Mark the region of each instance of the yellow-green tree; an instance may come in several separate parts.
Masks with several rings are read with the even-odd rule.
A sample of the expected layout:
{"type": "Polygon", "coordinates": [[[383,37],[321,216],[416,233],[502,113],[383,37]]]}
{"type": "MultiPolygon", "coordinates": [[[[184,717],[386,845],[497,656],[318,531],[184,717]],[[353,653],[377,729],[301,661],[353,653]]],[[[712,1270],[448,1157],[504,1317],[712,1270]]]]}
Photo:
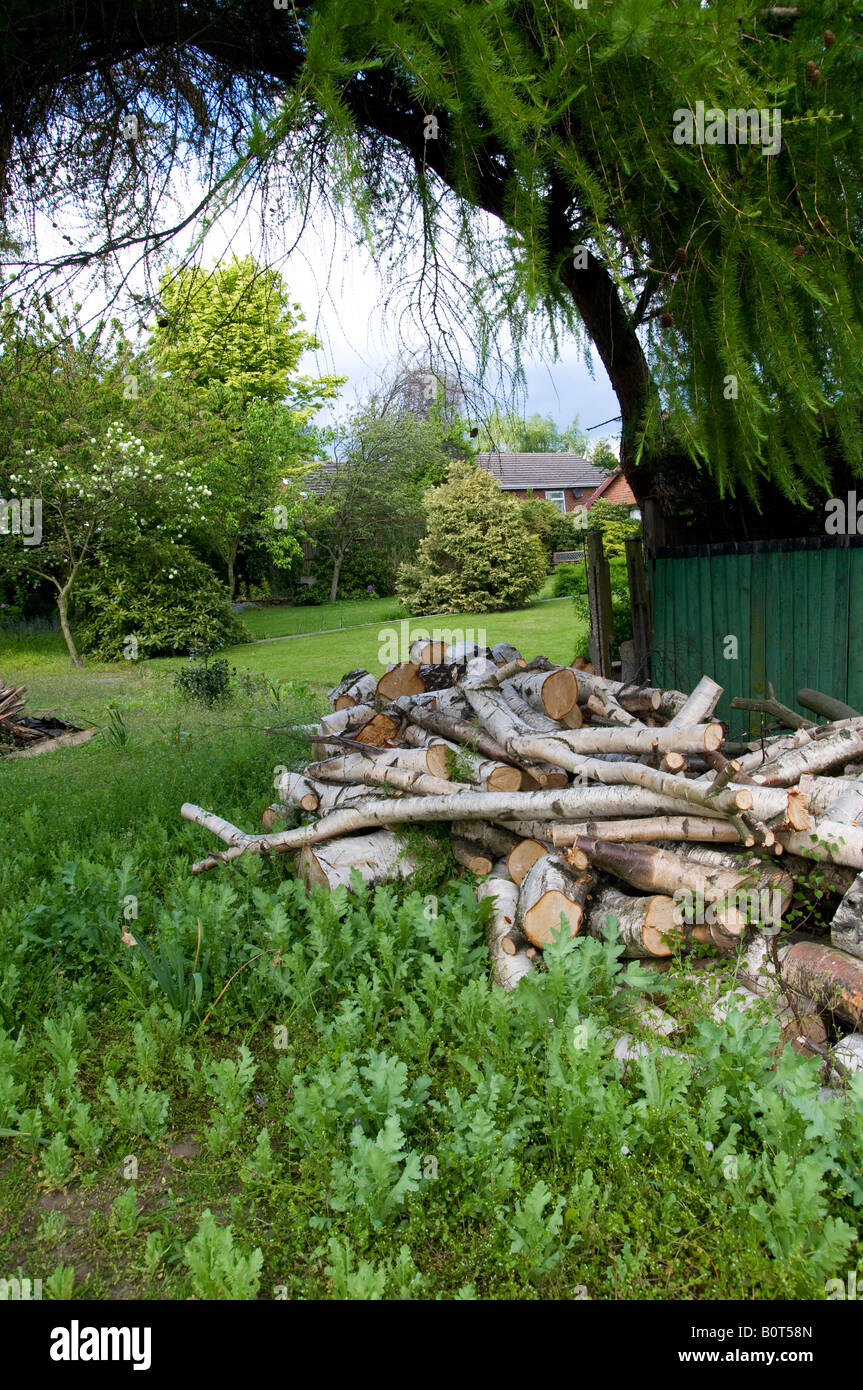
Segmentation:
{"type": "Polygon", "coordinates": [[[529,531],[519,505],[503,493],[495,479],[471,461],[452,463],[444,484],[427,492],[424,501],[428,532],[418,548],[417,563],[401,566],[397,592],[413,614],[436,612],[477,612],[498,611],[523,605],[543,586],[547,562],[539,539],[529,531]]]}
{"type": "Polygon", "coordinates": [[[335,376],[307,377],[297,370],[303,354],[321,344],[302,327],[304,315],[277,271],[258,265],[251,257],[234,258],[210,268],[188,268],[163,276],[159,293],[165,310],[151,337],[151,353],[160,376],[150,404],[164,438],[183,438],[186,459],[211,495],[203,530],[206,540],[225,565],[229,588],[233,596],[237,556],[243,541],[257,534],[277,561],[286,562],[299,552],[300,509],[289,504],[284,484],[312,468],[317,446],[311,421],[323,402],[336,396],[345,378],[335,376]]]}

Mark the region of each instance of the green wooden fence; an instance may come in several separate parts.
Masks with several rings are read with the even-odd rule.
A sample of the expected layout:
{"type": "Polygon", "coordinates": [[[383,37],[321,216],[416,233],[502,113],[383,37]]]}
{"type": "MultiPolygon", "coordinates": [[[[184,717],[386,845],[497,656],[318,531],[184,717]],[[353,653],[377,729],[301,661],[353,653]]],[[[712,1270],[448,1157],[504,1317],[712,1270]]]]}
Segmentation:
{"type": "Polygon", "coordinates": [[[804,715],[795,697],[801,687],[817,688],[863,711],[863,537],[853,536],[716,545],[656,550],[650,562],[653,615],[653,684],[690,690],[703,673],[711,674],[725,689],[716,713],[738,734],[758,731],[761,718],[728,708],[734,695],[757,697],[766,694],[766,682],[772,682],[778,699],[804,715]]]}

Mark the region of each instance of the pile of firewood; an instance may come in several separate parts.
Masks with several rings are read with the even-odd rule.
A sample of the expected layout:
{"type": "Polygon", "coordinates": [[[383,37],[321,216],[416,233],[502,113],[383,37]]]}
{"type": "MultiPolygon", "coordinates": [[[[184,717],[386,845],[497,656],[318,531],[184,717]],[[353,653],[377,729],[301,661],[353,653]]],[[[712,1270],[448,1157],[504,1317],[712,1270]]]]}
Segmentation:
{"type": "Polygon", "coordinates": [[[8,686],[0,679],[0,745],[4,744],[11,745],[21,741],[28,731],[19,722],[21,714],[26,705],[26,696],[27,688],[23,686],[8,686]]]}
{"type": "Polygon", "coordinates": [[[738,956],[743,988],[705,1003],[715,1017],[769,995],[782,1023],[783,1038],[804,1050],[824,1053],[834,1073],[863,1066],[863,718],[852,712],[823,724],[808,721],[775,701],[748,702],[787,726],[752,742],[729,742],[724,725],[711,718],[723,690],[706,675],[691,693],[629,685],[539,658],[527,663],[509,643],[486,649],[418,641],[405,661],[378,678],[363,670],[350,671],[328,695],[334,711],[303,731],[311,744],[311,760],[303,772],[285,772],[278,781],[279,801],[264,813],[263,834],[247,834],[196,805],[183,805],[182,815],[217,835],[229,848],[194,865],[197,873],[248,853],[296,852],[298,871],[307,884],[350,885],[352,871],[368,882],[410,876],[416,866],[395,828],[445,822],[450,826],[455,859],[479,878],[478,896],[494,899],[486,930],[494,980],[507,990],[538,965],[553,933],[619,934],[625,957],[662,963],[697,942],[738,956]],[[835,913],[821,935],[777,932],[815,867],[822,891],[835,896],[835,913]],[[278,831],[276,824],[304,814],[310,822],[278,831]]]}

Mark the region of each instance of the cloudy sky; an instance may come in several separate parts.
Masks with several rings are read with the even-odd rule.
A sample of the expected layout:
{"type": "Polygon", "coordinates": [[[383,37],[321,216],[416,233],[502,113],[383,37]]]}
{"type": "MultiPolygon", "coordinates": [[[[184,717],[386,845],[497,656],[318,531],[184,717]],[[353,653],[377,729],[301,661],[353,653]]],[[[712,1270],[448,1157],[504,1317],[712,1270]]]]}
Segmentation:
{"type": "MultiPolygon", "coordinates": [[[[330,218],[315,214],[300,236],[299,224],[276,225],[262,219],[261,203],[254,197],[242,212],[227,212],[217,219],[203,240],[200,260],[208,266],[231,254],[253,256],[279,269],[306,316],[306,327],[321,340],[321,349],[304,357],[300,369],[307,375],[332,373],[349,377],[338,404],[318,417],[322,425],[368,392],[398,356],[398,327],[395,314],[385,308],[388,287],[367,249],[343,228],[335,228],[330,218]]],[[[610,421],[587,435],[591,443],[607,437],[615,446],[619,435],[618,405],[601,363],[596,359],[593,378],[576,342],[564,342],[557,362],[523,354],[528,389],[514,403],[525,414],[551,415],[562,428],[577,416],[582,430],[610,421]]],[[[66,249],[55,230],[44,219],[38,227],[40,257],[59,255],[66,249]]],[[[105,291],[93,287],[83,297],[84,318],[100,318],[105,310],[105,291]]],[[[507,386],[491,375],[486,381],[485,406],[507,406],[507,386]]],[[[456,331],[462,360],[469,373],[474,360],[467,336],[456,331]]],[[[198,202],[202,189],[192,186],[179,199],[180,210],[187,212],[198,202]]],[[[129,285],[143,291],[144,276],[129,263],[129,285]]],[[[179,240],[173,248],[174,260],[187,250],[179,240]]],[[[414,269],[408,260],[400,269],[408,280],[414,269]]],[[[418,326],[413,346],[421,348],[424,338],[418,326]]],[[[466,268],[458,267],[465,280],[472,278],[466,268]]],[[[505,342],[500,343],[504,358],[509,359],[505,342]]],[[[412,340],[402,323],[402,336],[412,340]]],[[[490,219],[489,234],[496,230],[490,219]]]]}

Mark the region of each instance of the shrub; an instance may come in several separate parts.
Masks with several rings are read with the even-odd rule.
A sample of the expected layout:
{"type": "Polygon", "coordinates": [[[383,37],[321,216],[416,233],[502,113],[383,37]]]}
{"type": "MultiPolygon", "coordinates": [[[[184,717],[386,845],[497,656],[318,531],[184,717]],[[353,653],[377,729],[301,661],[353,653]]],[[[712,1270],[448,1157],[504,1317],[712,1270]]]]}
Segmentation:
{"type": "Polygon", "coordinates": [[[207,706],[211,706],[227,699],[230,693],[230,685],[232,670],[224,658],[209,662],[209,651],[200,652],[194,651],[190,655],[190,664],[176,673],[174,677],[174,685],[182,694],[207,706]],[[200,664],[194,664],[199,656],[203,658],[200,664]]]}
{"type": "Polygon", "coordinates": [[[641,521],[630,516],[630,507],[626,504],[610,504],[601,499],[593,503],[586,515],[584,530],[598,530],[602,532],[605,554],[608,559],[625,556],[625,538],[641,534],[641,521]]]}
{"type": "Polygon", "coordinates": [[[586,595],[587,589],[586,569],[583,564],[564,562],[555,567],[552,579],[552,592],[556,597],[586,595]]]}
{"type": "Polygon", "coordinates": [[[424,501],[428,532],[418,549],[417,563],[401,566],[396,591],[409,610],[417,615],[443,611],[482,612],[503,610],[523,605],[542,587],[547,569],[541,542],[529,532],[519,505],[504,495],[495,479],[473,462],[456,462],[450,466],[446,483],[426,493],[424,501]]]}
{"type": "Polygon", "coordinates": [[[571,516],[560,511],[556,504],[545,499],[529,497],[518,504],[529,531],[538,537],[546,555],[547,564],[551,564],[555,551],[573,550],[576,537],[571,516]]]}
{"type": "Polygon", "coordinates": [[[137,640],[137,657],[184,654],[195,648],[231,645],[247,637],[247,632],[231,610],[227,589],[210,569],[186,547],[144,537],[122,553],[106,557],[81,580],[80,596],[83,606],[78,634],[83,649],[101,660],[112,661],[127,656],[130,636],[137,640]]]}

